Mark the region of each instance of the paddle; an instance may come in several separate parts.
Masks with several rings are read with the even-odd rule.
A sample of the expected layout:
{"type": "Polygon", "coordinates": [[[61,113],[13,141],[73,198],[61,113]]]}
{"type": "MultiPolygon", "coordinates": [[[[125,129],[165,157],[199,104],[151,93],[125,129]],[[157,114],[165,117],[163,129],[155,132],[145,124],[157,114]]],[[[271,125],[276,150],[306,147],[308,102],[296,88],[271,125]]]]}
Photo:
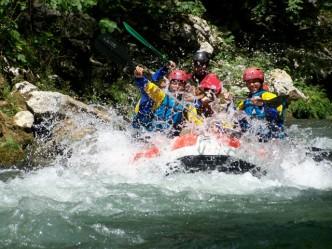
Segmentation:
{"type": "MultiPolygon", "coordinates": [[[[133,72],[136,65],[130,58],[128,53],[128,49],[110,36],[109,34],[102,34],[97,37],[97,38],[95,42],[95,47],[99,53],[105,56],[106,55],[108,59],[112,61],[121,65],[124,65],[129,64],[133,72]]],[[[167,94],[168,96],[173,98],[175,102],[176,102],[182,105],[186,110],[194,115],[198,118],[202,118],[195,113],[191,110],[192,109],[186,107],[186,105],[174,97],[167,94]]],[[[151,73],[151,70],[144,68],[147,70],[151,73]]]]}
{"type": "Polygon", "coordinates": [[[263,100],[263,101],[267,106],[271,107],[276,108],[281,105],[284,106],[287,104],[287,100],[289,96],[287,95],[280,95],[276,97],[269,100],[263,100]]]}
{"type": "Polygon", "coordinates": [[[128,49],[110,36],[111,35],[105,34],[100,34],[95,41],[95,47],[96,49],[101,55],[114,62],[121,65],[126,65],[129,61],[129,56],[128,49]]]}
{"type": "MultiPolygon", "coordinates": [[[[265,100],[261,99],[260,101],[266,104],[267,106],[271,107],[276,108],[281,105],[285,106],[289,97],[288,95],[280,95],[276,97],[268,100],[265,100]]],[[[244,100],[248,99],[247,97],[237,96],[235,96],[235,98],[240,100],[244,100]]]]}
{"type": "Polygon", "coordinates": [[[152,50],[156,55],[163,59],[163,61],[168,61],[167,56],[164,54],[163,54],[158,50],[144,38],[128,24],[129,23],[123,22],[125,28],[128,32],[129,33],[133,36],[144,45],[148,48],[152,50]]]}

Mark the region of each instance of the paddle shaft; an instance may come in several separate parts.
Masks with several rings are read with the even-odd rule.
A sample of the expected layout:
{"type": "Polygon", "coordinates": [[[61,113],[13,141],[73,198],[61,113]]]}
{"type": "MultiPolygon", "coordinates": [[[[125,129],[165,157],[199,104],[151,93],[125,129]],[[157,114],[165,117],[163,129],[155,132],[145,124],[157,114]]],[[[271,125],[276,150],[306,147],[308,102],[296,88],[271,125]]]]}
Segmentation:
{"type": "Polygon", "coordinates": [[[168,61],[167,56],[164,54],[163,54],[158,50],[144,38],[135,30],[127,23],[125,22],[123,22],[125,28],[129,34],[130,34],[143,44],[145,46],[155,53],[158,56],[164,60],[162,61],[168,61]]]}

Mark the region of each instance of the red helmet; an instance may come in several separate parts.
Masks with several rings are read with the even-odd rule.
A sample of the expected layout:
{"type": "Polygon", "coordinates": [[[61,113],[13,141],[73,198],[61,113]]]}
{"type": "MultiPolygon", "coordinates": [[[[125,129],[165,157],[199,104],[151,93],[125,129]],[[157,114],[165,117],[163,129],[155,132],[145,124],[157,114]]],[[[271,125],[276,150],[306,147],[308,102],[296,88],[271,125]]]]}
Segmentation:
{"type": "Polygon", "coordinates": [[[205,89],[209,89],[214,90],[216,94],[220,94],[222,90],[222,83],[218,78],[216,74],[210,73],[200,82],[199,87],[205,89]]]}
{"type": "Polygon", "coordinates": [[[168,78],[170,81],[174,80],[178,80],[185,81],[189,79],[189,78],[188,74],[184,71],[182,70],[176,69],[172,71],[171,71],[169,75],[168,74],[168,78]]]}
{"type": "Polygon", "coordinates": [[[262,84],[264,81],[264,72],[259,68],[256,67],[246,68],[243,74],[243,81],[247,81],[255,79],[259,80],[262,84]]]}

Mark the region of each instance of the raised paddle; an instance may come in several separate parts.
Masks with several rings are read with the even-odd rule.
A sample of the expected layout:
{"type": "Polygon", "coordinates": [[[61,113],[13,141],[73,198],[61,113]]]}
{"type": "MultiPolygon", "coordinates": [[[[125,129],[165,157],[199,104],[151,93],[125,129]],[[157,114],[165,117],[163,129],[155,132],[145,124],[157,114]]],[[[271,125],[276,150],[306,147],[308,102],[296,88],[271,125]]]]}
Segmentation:
{"type": "Polygon", "coordinates": [[[103,57],[120,65],[125,65],[129,62],[131,62],[128,51],[127,47],[121,44],[113,38],[108,34],[100,34],[95,41],[95,47],[96,49],[103,57]]]}
{"type": "Polygon", "coordinates": [[[158,50],[144,38],[128,24],[129,23],[123,22],[125,28],[128,32],[129,33],[144,45],[151,50],[164,61],[168,61],[168,59],[166,55],[162,53],[158,50]]]}
{"type": "MultiPolygon", "coordinates": [[[[108,34],[103,34],[98,36],[95,42],[95,46],[98,52],[102,55],[106,56],[106,59],[110,59],[109,60],[121,65],[126,65],[126,64],[132,67],[132,72],[137,64],[135,64],[131,59],[128,53],[128,49],[113,38],[108,34]]],[[[196,114],[181,101],[168,94],[165,94],[174,99],[174,101],[180,104],[189,112],[200,120],[201,120],[201,117],[196,114]]],[[[150,70],[146,68],[145,69],[151,73],[151,70],[150,70]]]]}
{"type": "MultiPolygon", "coordinates": [[[[265,100],[261,99],[260,101],[267,105],[267,106],[271,107],[276,108],[281,105],[286,106],[289,96],[287,95],[280,95],[276,97],[268,100],[265,100]]],[[[241,100],[245,100],[249,98],[247,97],[235,96],[235,98],[241,100]]]]}
{"type": "Polygon", "coordinates": [[[284,106],[286,106],[287,102],[289,96],[287,95],[280,95],[276,97],[268,100],[263,100],[263,101],[267,106],[271,107],[276,108],[281,105],[284,106]]]}

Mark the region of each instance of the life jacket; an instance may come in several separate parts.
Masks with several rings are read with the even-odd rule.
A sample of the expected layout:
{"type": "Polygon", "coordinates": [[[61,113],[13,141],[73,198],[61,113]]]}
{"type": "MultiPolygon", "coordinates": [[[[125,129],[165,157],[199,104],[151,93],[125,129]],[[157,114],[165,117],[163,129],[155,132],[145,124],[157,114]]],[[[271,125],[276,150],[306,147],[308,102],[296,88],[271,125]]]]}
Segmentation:
{"type": "Polygon", "coordinates": [[[154,119],[152,120],[153,124],[154,130],[159,131],[170,129],[174,129],[176,130],[180,129],[181,122],[182,124],[184,107],[180,104],[177,103],[174,98],[172,98],[167,95],[166,95],[163,101],[159,107],[155,110],[154,115],[154,119]]]}
{"type": "Polygon", "coordinates": [[[249,98],[244,101],[243,104],[243,109],[248,116],[253,117],[259,119],[265,119],[270,122],[280,122],[280,116],[278,111],[276,108],[270,107],[265,104],[261,106],[253,105],[252,101],[249,99],[255,97],[261,97],[262,99],[262,95],[268,91],[262,89],[252,94],[249,94],[249,98]]]}
{"type": "Polygon", "coordinates": [[[197,111],[195,107],[183,101],[180,103],[174,96],[170,96],[157,86],[157,85],[143,77],[144,78],[136,78],[135,81],[136,85],[141,93],[141,98],[135,109],[136,114],[133,119],[132,126],[137,129],[145,128],[148,131],[158,131],[169,130],[168,135],[174,136],[180,134],[182,121],[185,119],[196,125],[203,125],[203,120],[197,115],[197,111]]]}

